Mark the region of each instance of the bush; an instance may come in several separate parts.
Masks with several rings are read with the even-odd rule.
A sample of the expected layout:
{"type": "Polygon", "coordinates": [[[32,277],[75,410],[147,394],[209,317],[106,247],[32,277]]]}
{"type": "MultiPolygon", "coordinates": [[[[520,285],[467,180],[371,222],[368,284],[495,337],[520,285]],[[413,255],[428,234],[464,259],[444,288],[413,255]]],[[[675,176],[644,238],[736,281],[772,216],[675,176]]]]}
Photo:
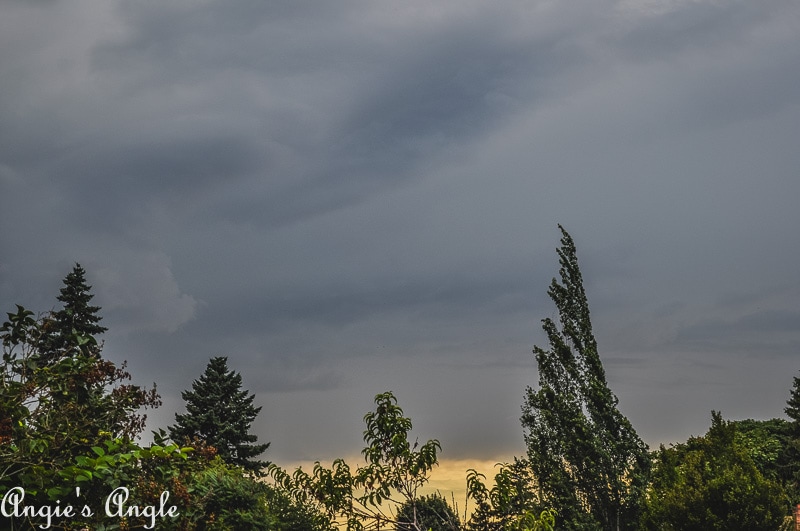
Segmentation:
{"type": "Polygon", "coordinates": [[[442,496],[438,494],[433,494],[405,502],[398,511],[397,516],[396,531],[458,531],[462,528],[457,514],[442,496]]]}

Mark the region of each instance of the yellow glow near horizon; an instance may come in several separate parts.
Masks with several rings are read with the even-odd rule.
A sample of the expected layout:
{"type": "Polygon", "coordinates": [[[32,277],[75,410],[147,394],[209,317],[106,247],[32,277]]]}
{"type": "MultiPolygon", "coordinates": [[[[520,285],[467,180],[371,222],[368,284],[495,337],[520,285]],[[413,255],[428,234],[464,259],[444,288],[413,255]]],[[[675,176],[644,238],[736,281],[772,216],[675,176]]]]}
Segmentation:
{"type": "MultiPolygon", "coordinates": [[[[475,508],[470,503],[465,507],[466,497],[466,477],[468,469],[473,469],[486,476],[486,484],[489,489],[494,485],[494,476],[500,468],[495,465],[499,463],[514,461],[512,456],[493,459],[446,459],[440,460],[438,466],[432,470],[429,482],[417,492],[419,496],[439,493],[452,505],[454,501],[458,516],[463,519],[466,507],[467,515],[475,508]]],[[[314,461],[298,461],[279,465],[285,470],[290,473],[300,467],[310,474],[314,466],[314,461]]],[[[354,458],[344,458],[351,467],[351,471],[355,471],[356,466],[363,466],[363,456],[358,456],[354,458]]],[[[324,467],[331,467],[331,462],[320,462],[324,467]]]]}

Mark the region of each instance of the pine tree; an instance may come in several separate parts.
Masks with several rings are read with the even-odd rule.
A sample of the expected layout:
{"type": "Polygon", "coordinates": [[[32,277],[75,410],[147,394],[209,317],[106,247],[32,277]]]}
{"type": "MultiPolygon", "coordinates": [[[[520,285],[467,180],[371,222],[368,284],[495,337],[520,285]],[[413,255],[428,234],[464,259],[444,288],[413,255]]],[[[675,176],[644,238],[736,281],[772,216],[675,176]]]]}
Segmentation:
{"type": "Polygon", "coordinates": [[[635,528],[639,518],[650,465],[647,448],[628,420],[617,408],[618,400],[608,386],[592,329],[588,304],[577,259],[575,245],[569,234],[559,225],[562,235],[559,255],[561,284],[554,278],[547,293],[555,303],[559,313],[560,328],[549,318],[541,321],[550,343],[550,349],[534,348],[539,372],[539,390],[527,389],[522,420],[531,468],[537,480],[541,502],[558,510],[563,525],[571,529],[603,529],[608,531],[635,528]]]}
{"type": "Polygon", "coordinates": [[[793,377],[793,386],[791,391],[789,400],[787,400],[787,407],[783,410],[792,422],[792,431],[795,436],[800,436],[800,377],[793,377]]]}
{"type": "Polygon", "coordinates": [[[781,479],[787,492],[795,503],[800,497],[800,377],[794,377],[792,389],[784,411],[790,420],[788,426],[784,450],[781,461],[781,479]]]}
{"type": "Polygon", "coordinates": [[[101,307],[89,305],[94,295],[90,293],[91,286],[86,284],[85,271],[77,262],[72,271],[63,280],[64,284],[57,299],[64,304],[62,309],[52,313],[46,322],[46,328],[41,347],[42,357],[45,363],[50,363],[78,347],[82,353],[100,357],[100,348],[95,337],[108,329],[98,324],[102,319],[98,314],[101,307]]]}
{"type": "Polygon", "coordinates": [[[181,395],[186,403],[186,414],[176,414],[176,424],[169,428],[171,438],[178,443],[190,443],[196,439],[214,447],[224,461],[241,466],[252,471],[258,471],[267,463],[253,459],[261,454],[269,447],[269,443],[255,444],[257,436],[248,433],[251,424],[262,408],[253,406],[254,395],[241,389],[242,379],[240,374],[228,369],[226,357],[216,357],[211,359],[203,375],[193,382],[191,390],[182,391],[181,395]]]}

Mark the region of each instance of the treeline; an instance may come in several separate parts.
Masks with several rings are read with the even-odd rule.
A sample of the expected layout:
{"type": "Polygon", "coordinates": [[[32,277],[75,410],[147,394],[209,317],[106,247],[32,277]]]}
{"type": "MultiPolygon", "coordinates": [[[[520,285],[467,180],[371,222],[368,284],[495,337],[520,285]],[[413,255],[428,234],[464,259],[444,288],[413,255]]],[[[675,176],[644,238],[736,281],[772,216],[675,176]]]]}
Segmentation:
{"type": "Polygon", "coordinates": [[[608,386],[592,329],[588,305],[573,240],[562,227],[559,276],[548,289],[559,316],[542,322],[550,346],[534,348],[539,374],[538,387],[526,389],[521,420],[528,454],[500,466],[492,482],[474,470],[465,471],[469,506],[460,508],[440,495],[419,496],[437,463],[441,445],[435,438],[420,445],[410,434],[412,426],[390,391],[375,397],[375,410],[365,415],[363,463],[353,466],[339,458],[328,467],[318,462],[309,470],[288,471],[261,458],[270,443],[259,443],[249,427],[260,411],[225,357],[212,358],[203,374],[182,394],[187,412],[177,414],[175,424],[155,431],[150,446],[136,443],[145,426],[145,412],[160,405],[157,389],[132,385],[124,364],[120,367],[102,357],[100,308],[91,305],[92,293],[79,264],[66,277],[58,299],[64,307],[38,316],[18,305],[0,329],[3,353],[0,377],[0,522],[13,529],[109,530],[114,529],[349,531],[369,529],[495,531],[518,530],[720,530],[775,531],[790,524],[793,504],[800,501],[800,378],[795,378],[785,412],[790,420],[728,421],[712,411],[709,433],[651,452],[617,406],[617,398],[608,386]]]}
{"type": "Polygon", "coordinates": [[[250,529],[305,530],[326,529],[327,518],[293,501],[288,494],[259,480],[262,463],[254,458],[268,448],[247,432],[259,409],[252,406],[253,396],[241,390],[241,375],[227,369],[225,357],[212,359],[205,374],[183,393],[188,413],[176,416],[176,425],[153,432],[154,443],[144,447],[136,442],[145,427],[145,411],[161,404],[157,391],[130,384],[131,374],[102,356],[102,344],[97,337],[105,331],[81,266],[77,264],[65,279],[58,300],[64,305],[60,310],[37,316],[19,304],[0,328],[3,352],[0,376],[0,494],[3,498],[0,528],[23,529],[107,530],[114,529],[250,529]]]}

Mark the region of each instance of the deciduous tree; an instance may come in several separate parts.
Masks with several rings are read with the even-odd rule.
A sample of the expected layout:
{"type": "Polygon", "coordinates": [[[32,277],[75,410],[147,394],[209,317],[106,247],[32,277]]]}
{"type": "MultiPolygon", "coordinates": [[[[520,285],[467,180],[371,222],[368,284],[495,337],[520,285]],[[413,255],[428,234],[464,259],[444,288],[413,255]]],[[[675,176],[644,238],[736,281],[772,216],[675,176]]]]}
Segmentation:
{"type": "Polygon", "coordinates": [[[764,478],[746,449],[742,447],[737,436],[735,423],[724,421],[720,413],[713,411],[711,427],[705,437],[692,437],[685,443],[669,448],[662,447],[655,455],[655,465],[652,484],[648,494],[647,510],[642,521],[642,530],[659,529],[667,531],[772,531],[779,528],[787,509],[779,483],[764,478]]]}
{"type": "Polygon", "coordinates": [[[364,416],[366,427],[363,437],[366,445],[362,452],[367,463],[353,471],[343,459],[336,459],[330,469],[316,462],[310,475],[300,467],[290,474],[274,464],[269,466],[269,473],[276,485],[301,505],[308,505],[328,515],[332,527],[349,531],[378,530],[397,523],[397,518],[391,515],[390,507],[418,500],[417,490],[428,482],[430,472],[438,463],[438,453],[441,449],[439,441],[432,439],[421,445],[409,441],[408,435],[412,427],[411,419],[405,416],[391,391],[375,396],[376,410],[364,416]]]}
{"type": "Polygon", "coordinates": [[[415,500],[409,500],[402,504],[397,512],[396,518],[397,522],[395,526],[396,531],[460,531],[461,527],[459,519],[454,510],[439,493],[420,497],[415,500]]]}
{"type": "Polygon", "coordinates": [[[467,476],[467,496],[474,501],[475,508],[467,524],[469,531],[526,531],[532,529],[538,531],[551,531],[554,525],[555,511],[542,506],[537,495],[535,479],[531,473],[531,469],[527,461],[514,458],[514,462],[499,464],[499,469],[494,478],[494,486],[490,489],[484,483],[486,477],[473,469],[469,470],[467,476]]]}
{"type": "Polygon", "coordinates": [[[0,366],[0,496],[10,488],[19,487],[25,490],[28,502],[39,505],[47,504],[83,485],[85,494],[90,491],[89,483],[75,484],[84,481],[92,481],[92,488],[110,485],[105,480],[118,481],[116,465],[122,463],[131,452],[123,450],[111,457],[105,454],[98,457],[98,451],[112,441],[116,449],[131,447],[131,441],[144,427],[144,416],[138,411],[143,407],[156,407],[160,402],[155,389],[148,390],[126,383],[131,377],[123,368],[81,349],[84,345],[96,345],[94,338],[74,331],[67,341],[79,348],[66,355],[55,357],[46,365],[40,364],[45,328],[52,317],[35,318],[32,312],[18,305],[16,312],[10,312],[0,331],[2,346],[2,362],[0,366]]]}
{"type": "Polygon", "coordinates": [[[550,344],[548,349],[534,347],[539,374],[539,390],[527,389],[522,419],[528,451],[528,459],[537,482],[541,500],[545,505],[557,508],[563,526],[572,529],[602,529],[610,531],[635,528],[639,519],[650,463],[647,448],[628,420],[617,408],[618,400],[608,386],[593,332],[587,300],[573,240],[560,225],[562,246],[558,249],[561,282],[554,278],[547,293],[558,309],[558,323],[546,317],[542,322],[550,344]]]}

